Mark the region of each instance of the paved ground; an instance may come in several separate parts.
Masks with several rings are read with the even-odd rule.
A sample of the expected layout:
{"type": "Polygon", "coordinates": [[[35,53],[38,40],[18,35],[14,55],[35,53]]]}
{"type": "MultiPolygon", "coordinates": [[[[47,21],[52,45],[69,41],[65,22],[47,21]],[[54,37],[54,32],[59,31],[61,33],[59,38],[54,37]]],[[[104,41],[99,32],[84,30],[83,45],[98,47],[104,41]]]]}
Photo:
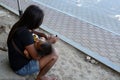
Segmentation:
{"type": "MultiPolygon", "coordinates": [[[[85,57],[86,55],[75,48],[71,46],[63,41],[59,40],[54,46],[58,49],[59,53],[59,58],[57,62],[53,68],[51,69],[47,75],[52,75],[57,76],[59,80],[120,80],[120,74],[113,70],[112,70],[104,65],[100,63],[96,64],[92,64],[91,62],[85,60],[85,57]]],[[[18,20],[18,17],[15,15],[11,13],[0,7],[0,48],[7,49],[6,42],[7,37],[12,25],[18,20]]],[[[7,51],[4,51],[0,50],[0,80],[35,80],[35,78],[36,74],[23,77],[16,75],[10,68],[8,62],[8,56],[7,51]]]]}
{"type": "Polygon", "coordinates": [[[96,25],[96,26],[112,32],[116,34],[120,35],[120,26],[119,28],[120,24],[119,17],[120,12],[119,8],[120,2],[119,0],[113,1],[115,0],[109,0],[111,1],[107,0],[51,0],[53,1],[49,0],[32,0],[43,5],[59,11],[66,14],[71,15],[71,16],[79,19],[92,24],[96,25]]]}
{"type": "MultiPolygon", "coordinates": [[[[54,8],[50,7],[49,3],[50,4],[51,2],[51,5],[61,5],[61,9],[62,8],[66,10],[66,7],[63,5],[58,3],[57,0],[54,0],[52,4],[51,1],[46,1],[48,2],[42,0],[38,0],[41,1],[38,3],[32,2],[37,0],[22,0],[21,2],[21,6],[23,9],[24,10],[28,5],[33,4],[38,4],[45,12],[45,17],[44,22],[42,28],[54,34],[58,34],[59,37],[70,44],[74,46],[85,53],[93,57],[103,63],[115,70],[119,72],[120,72],[120,40],[120,36],[108,31],[101,28],[95,26],[91,24],[81,20],[77,18],[66,14],[67,13],[60,12],[60,10],[56,10],[57,6],[54,6],[54,8]]],[[[0,0],[1,2],[10,7],[14,10],[17,11],[17,5],[15,1],[13,0],[0,0]]],[[[74,10],[73,8],[67,8],[68,12],[72,10],[77,11],[77,9],[74,10]],[[71,10],[68,10],[69,9],[71,10]]],[[[112,22],[107,20],[107,22],[111,23],[112,22]]],[[[118,23],[115,24],[119,25],[118,23]]],[[[95,22],[97,20],[96,18],[95,22]]],[[[118,28],[117,30],[119,30],[118,28]]],[[[92,14],[91,15],[92,17],[92,14]]]]}

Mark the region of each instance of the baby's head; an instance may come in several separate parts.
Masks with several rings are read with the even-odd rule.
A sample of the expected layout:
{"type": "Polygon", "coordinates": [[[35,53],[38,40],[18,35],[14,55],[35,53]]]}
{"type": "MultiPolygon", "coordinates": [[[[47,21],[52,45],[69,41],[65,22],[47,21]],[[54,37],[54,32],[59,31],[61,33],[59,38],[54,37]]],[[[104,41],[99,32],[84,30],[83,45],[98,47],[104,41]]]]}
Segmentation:
{"type": "Polygon", "coordinates": [[[46,41],[47,40],[40,39],[39,40],[36,44],[35,46],[39,54],[39,55],[43,56],[48,55],[53,52],[53,48],[51,43],[46,41]]]}
{"type": "Polygon", "coordinates": [[[38,50],[39,54],[43,56],[51,54],[53,51],[53,49],[52,44],[48,42],[45,42],[41,44],[38,50]]]}

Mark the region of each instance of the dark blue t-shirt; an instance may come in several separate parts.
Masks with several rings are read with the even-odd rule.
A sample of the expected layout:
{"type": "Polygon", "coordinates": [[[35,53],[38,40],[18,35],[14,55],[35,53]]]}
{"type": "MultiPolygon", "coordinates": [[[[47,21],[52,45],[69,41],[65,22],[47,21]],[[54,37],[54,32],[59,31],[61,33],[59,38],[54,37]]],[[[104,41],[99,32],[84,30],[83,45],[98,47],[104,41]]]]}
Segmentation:
{"type": "MultiPolygon", "coordinates": [[[[13,39],[14,42],[21,52],[24,52],[26,46],[31,45],[29,44],[34,44],[33,35],[32,37],[32,32],[31,32],[25,27],[21,27],[23,28],[19,28],[14,34],[13,39]]],[[[12,42],[10,40],[8,43],[8,52],[10,65],[13,70],[16,71],[20,69],[25,65],[28,63],[29,63],[30,59],[26,58],[24,55],[23,53],[23,55],[16,50],[13,46],[12,42]]]]}

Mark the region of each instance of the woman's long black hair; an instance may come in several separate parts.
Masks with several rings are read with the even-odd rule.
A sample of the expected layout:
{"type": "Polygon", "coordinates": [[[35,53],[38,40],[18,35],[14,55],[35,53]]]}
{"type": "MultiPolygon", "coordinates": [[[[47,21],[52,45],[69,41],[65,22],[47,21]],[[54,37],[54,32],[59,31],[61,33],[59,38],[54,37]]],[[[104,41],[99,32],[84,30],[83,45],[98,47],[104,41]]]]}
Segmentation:
{"type": "Polygon", "coordinates": [[[9,40],[10,41],[11,40],[13,35],[18,28],[22,27],[26,27],[31,30],[38,28],[42,23],[43,22],[44,14],[44,13],[38,6],[34,5],[30,5],[25,11],[23,15],[21,17],[18,22],[14,24],[8,36],[7,42],[7,44],[9,40]]]}

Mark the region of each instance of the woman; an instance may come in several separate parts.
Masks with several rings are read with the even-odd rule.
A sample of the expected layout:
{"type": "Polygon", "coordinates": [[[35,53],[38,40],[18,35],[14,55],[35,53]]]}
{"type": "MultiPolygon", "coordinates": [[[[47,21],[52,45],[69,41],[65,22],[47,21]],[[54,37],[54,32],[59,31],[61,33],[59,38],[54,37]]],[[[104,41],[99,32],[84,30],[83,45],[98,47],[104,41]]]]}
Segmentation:
{"type": "MultiPolygon", "coordinates": [[[[34,43],[35,49],[36,49],[38,54],[41,56],[45,56],[51,54],[53,51],[53,47],[51,43],[52,42],[47,41],[44,37],[40,37],[39,39],[39,36],[35,34],[33,34],[34,43]]],[[[25,53],[26,57],[30,58],[31,57],[27,51],[28,50],[24,50],[24,55],[25,53]]]]}
{"type": "Polygon", "coordinates": [[[11,67],[14,72],[18,74],[23,76],[31,74],[36,72],[39,71],[39,73],[36,79],[37,80],[54,80],[54,78],[51,78],[45,77],[45,75],[48,71],[55,63],[57,61],[58,57],[57,53],[55,49],[54,50],[51,54],[48,55],[43,57],[38,55],[36,50],[34,46],[34,40],[32,34],[33,33],[34,33],[42,37],[45,37],[49,42],[54,43],[57,41],[57,37],[49,37],[42,33],[41,33],[34,31],[36,29],[41,25],[43,21],[44,15],[43,11],[37,6],[35,5],[31,5],[26,9],[24,13],[21,17],[19,21],[13,26],[10,32],[7,40],[8,50],[9,62],[11,67]],[[26,49],[31,57],[32,58],[27,58],[24,53],[23,53],[25,49],[26,49]],[[16,45],[17,49],[16,49],[14,45],[16,45]],[[22,54],[20,52],[21,50],[22,54]]]}

